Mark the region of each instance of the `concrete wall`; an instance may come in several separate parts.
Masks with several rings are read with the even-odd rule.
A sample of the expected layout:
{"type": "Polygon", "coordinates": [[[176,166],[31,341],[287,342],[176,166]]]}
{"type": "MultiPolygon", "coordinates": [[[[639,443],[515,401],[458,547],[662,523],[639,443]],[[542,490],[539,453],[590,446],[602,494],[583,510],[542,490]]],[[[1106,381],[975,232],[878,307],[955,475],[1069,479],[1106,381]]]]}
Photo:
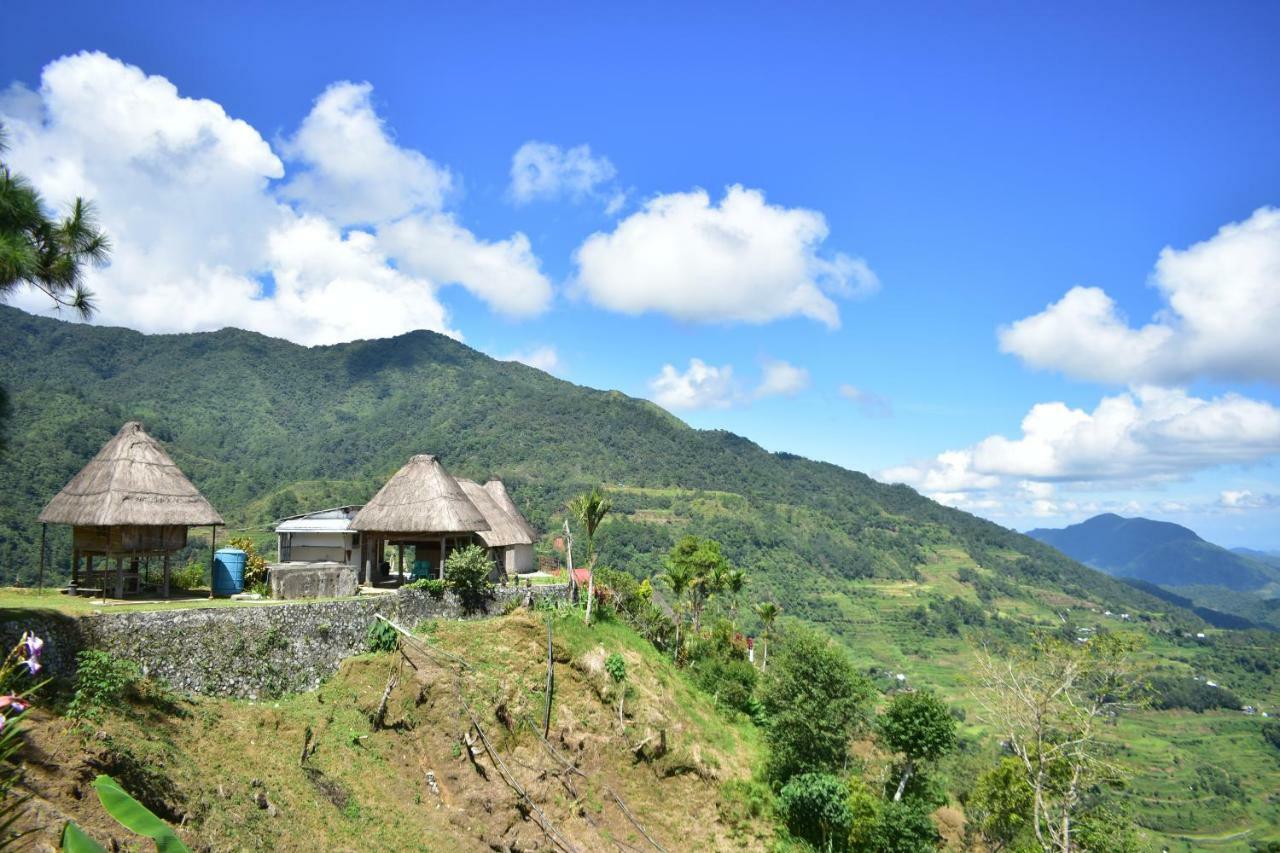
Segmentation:
{"type": "MultiPolygon", "coordinates": [[[[107,613],[73,617],[46,610],[19,611],[7,610],[0,614],[0,641],[7,649],[17,642],[24,630],[31,630],[46,640],[44,660],[50,675],[73,676],[77,651],[93,647],[139,663],[145,674],[180,691],[247,698],[261,698],[312,689],[335,671],[344,658],[367,650],[367,632],[379,613],[409,629],[425,618],[463,618],[462,606],[451,593],[438,601],[422,590],[401,590],[392,595],[366,596],[327,602],[288,602],[243,606],[107,613]]],[[[488,605],[488,614],[500,613],[512,602],[523,603],[534,598],[567,598],[567,585],[528,588],[500,588],[488,605]]]]}

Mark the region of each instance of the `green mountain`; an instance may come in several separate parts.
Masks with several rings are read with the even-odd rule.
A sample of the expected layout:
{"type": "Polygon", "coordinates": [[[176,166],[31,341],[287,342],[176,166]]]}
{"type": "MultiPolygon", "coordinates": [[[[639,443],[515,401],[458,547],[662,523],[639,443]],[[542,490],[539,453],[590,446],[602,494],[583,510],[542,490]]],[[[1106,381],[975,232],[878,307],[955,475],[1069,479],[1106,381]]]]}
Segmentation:
{"type": "MultiPolygon", "coordinates": [[[[430,450],[459,476],[502,475],[537,528],[553,530],[566,498],[591,483],[605,482],[614,494],[615,512],[600,535],[601,558],[641,576],[659,571],[661,556],[685,530],[719,539],[733,559],[753,573],[757,594],[775,594],[791,614],[839,625],[849,582],[859,579],[922,580],[940,559],[981,568],[1003,584],[1030,583],[1118,608],[1161,610],[1169,605],[1084,567],[1030,538],[928,500],[907,487],[884,485],[862,474],[784,453],[769,453],[745,438],[722,431],[696,431],[649,402],[574,385],[523,365],[495,360],[446,337],[423,330],[388,339],[309,348],[236,329],[196,334],[160,335],[56,321],[0,306],[0,383],[9,389],[13,407],[7,455],[0,472],[0,583],[31,582],[37,564],[38,510],[126,420],[141,419],[233,527],[266,532],[272,519],[306,508],[363,501],[412,454],[430,450]]],[[[66,530],[51,529],[51,564],[65,567],[69,556],[66,530]]]]}
{"type": "MultiPolygon", "coordinates": [[[[460,477],[501,475],[529,519],[550,539],[560,527],[565,499],[593,484],[604,483],[615,507],[597,535],[601,562],[644,577],[660,570],[662,556],[685,531],[716,538],[749,579],[739,615],[744,631],[758,631],[748,603],[774,598],[783,608],[782,621],[815,621],[843,641],[859,668],[884,684],[906,682],[936,689],[970,715],[968,749],[948,771],[954,790],[965,790],[991,761],[970,693],[975,651],[985,643],[1024,642],[1033,628],[1074,637],[1123,628],[1142,632],[1147,662],[1172,685],[1220,683],[1244,704],[1280,709],[1280,637],[1263,631],[1214,630],[1177,600],[1168,601],[1077,562],[1049,545],[856,472],[764,449],[728,432],[695,430],[649,402],[567,383],[520,364],[499,362],[441,335],[421,331],[390,339],[308,348],[242,331],[157,336],[39,318],[0,305],[0,380],[12,401],[8,448],[0,458],[0,584],[35,581],[40,509],[126,420],[141,419],[236,531],[271,541],[271,520],[302,509],[365,501],[412,453],[433,452],[460,477]]],[[[1160,845],[1180,853],[1196,848],[1200,834],[1280,841],[1271,797],[1280,787],[1280,763],[1268,752],[1256,719],[1226,706],[1190,713],[1170,689],[1162,706],[1128,716],[1115,729],[1120,759],[1136,772],[1129,800],[1136,818],[1160,845]],[[1226,762],[1239,785],[1203,795],[1198,786],[1226,762]]],[[[69,533],[50,526],[51,578],[66,572],[69,533]]],[[[716,600],[708,619],[736,604],[716,600]]]]}
{"type": "Polygon", "coordinates": [[[1075,525],[1060,529],[1038,529],[1029,531],[1028,535],[1053,546],[1071,557],[1115,576],[1139,579],[1168,588],[1194,586],[1215,586],[1236,591],[1256,590],[1280,579],[1280,570],[1208,542],[1187,528],[1176,524],[1141,518],[1126,518],[1113,514],[1102,514],[1075,525]]]}

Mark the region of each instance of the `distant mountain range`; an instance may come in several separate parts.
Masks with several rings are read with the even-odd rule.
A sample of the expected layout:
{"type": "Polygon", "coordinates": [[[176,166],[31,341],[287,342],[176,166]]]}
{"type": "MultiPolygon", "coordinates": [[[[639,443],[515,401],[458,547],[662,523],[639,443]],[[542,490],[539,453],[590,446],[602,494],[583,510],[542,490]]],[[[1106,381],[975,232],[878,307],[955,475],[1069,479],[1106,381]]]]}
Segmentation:
{"type": "Polygon", "coordinates": [[[1180,525],[1143,518],[1126,518],[1113,514],[1104,514],[1061,529],[1037,529],[1029,531],[1028,535],[1054,547],[1071,557],[1114,576],[1135,578],[1166,587],[1201,585],[1221,586],[1236,591],[1252,591],[1280,581],[1280,567],[1254,558],[1254,552],[1240,553],[1207,542],[1191,530],[1180,525]]]}
{"type": "Polygon", "coordinates": [[[1267,627],[1279,627],[1280,617],[1280,554],[1244,549],[1229,550],[1204,540],[1192,530],[1174,523],[1104,514],[1061,529],[1034,529],[1028,535],[1060,550],[1068,556],[1114,576],[1139,582],[1135,585],[1151,593],[1157,588],[1173,592],[1178,596],[1161,596],[1185,607],[1190,599],[1196,612],[1217,625],[1229,620],[1214,619],[1214,610],[1267,627]]]}

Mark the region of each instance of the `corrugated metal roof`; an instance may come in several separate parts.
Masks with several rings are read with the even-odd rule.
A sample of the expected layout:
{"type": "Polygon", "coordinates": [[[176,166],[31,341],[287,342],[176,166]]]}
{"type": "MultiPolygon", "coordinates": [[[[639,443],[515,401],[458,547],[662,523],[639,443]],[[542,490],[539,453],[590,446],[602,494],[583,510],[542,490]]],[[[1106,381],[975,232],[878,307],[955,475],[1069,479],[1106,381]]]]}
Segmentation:
{"type": "Polygon", "coordinates": [[[352,532],[351,521],[362,507],[358,506],[347,506],[316,511],[282,520],[275,528],[277,533],[318,532],[352,532]]]}

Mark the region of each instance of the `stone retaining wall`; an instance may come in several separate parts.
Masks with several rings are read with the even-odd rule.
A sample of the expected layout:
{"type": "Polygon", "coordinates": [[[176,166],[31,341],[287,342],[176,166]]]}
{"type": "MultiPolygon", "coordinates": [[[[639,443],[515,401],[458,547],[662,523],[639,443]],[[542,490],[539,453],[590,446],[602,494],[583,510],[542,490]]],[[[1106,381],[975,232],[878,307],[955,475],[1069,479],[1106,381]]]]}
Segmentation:
{"type": "MultiPolygon", "coordinates": [[[[291,602],[245,606],[109,613],[73,616],[38,609],[18,617],[8,609],[0,619],[0,643],[10,649],[27,629],[46,639],[44,659],[49,675],[69,676],[74,673],[76,652],[88,648],[101,649],[138,663],[145,674],[180,691],[246,698],[263,698],[312,689],[335,671],[344,658],[367,650],[367,631],[380,614],[408,628],[427,618],[464,618],[461,605],[452,592],[437,600],[423,590],[399,590],[395,594],[322,602],[291,602]]],[[[567,584],[525,588],[499,588],[486,613],[501,613],[513,601],[520,603],[543,598],[566,599],[567,584]]]]}

